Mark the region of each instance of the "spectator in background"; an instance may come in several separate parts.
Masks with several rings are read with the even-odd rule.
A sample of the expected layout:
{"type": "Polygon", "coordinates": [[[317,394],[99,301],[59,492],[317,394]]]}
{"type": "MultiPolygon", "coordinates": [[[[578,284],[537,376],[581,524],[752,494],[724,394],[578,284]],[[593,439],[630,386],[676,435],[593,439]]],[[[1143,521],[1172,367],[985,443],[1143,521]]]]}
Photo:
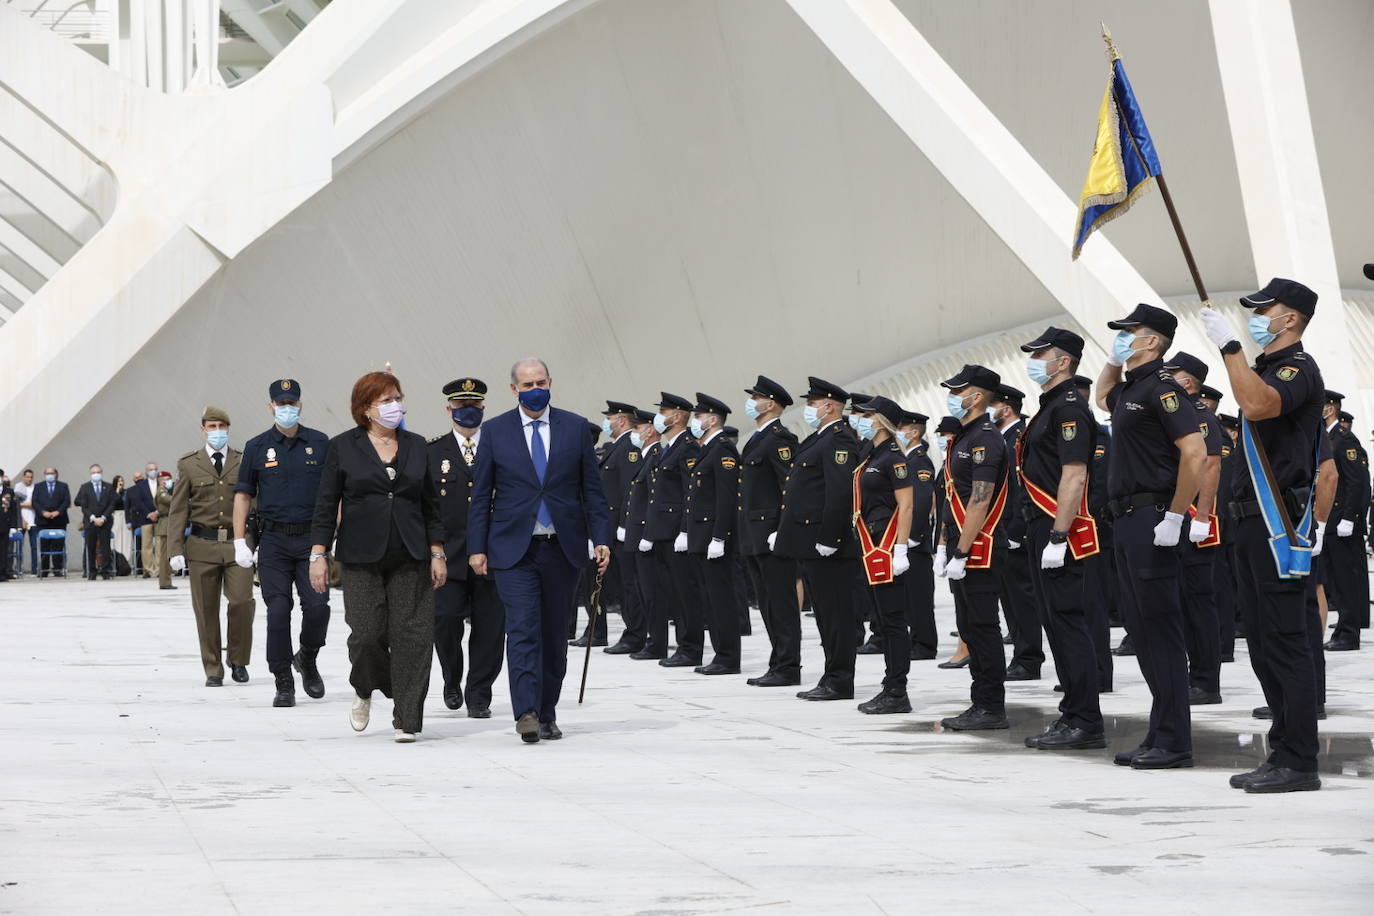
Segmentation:
{"type": "Polygon", "coordinates": [[[104,482],[101,466],[93,463],[90,467],[90,480],[79,489],[75,504],[82,512],[82,527],[84,532],[85,576],[93,581],[99,575],[106,579],[112,578],[113,573],[112,542],[111,535],[115,517],[116,492],[112,484],[104,482]]]}
{"type": "Polygon", "coordinates": [[[26,469],[19,480],[14,485],[15,496],[20,508],[20,527],[26,533],[31,571],[37,574],[37,556],[36,541],[38,529],[34,525],[34,513],[31,500],[34,474],[33,469],[26,469]]]}
{"type": "Polygon", "coordinates": [[[158,560],[156,536],[156,525],[159,515],[156,509],[156,500],[160,486],[158,467],[150,461],[143,475],[135,475],[134,483],[125,492],[124,506],[126,526],[134,537],[134,551],[129,557],[132,568],[142,570],[143,578],[149,578],[158,571],[158,560]]]}
{"type": "MultiPolygon", "coordinates": [[[[54,467],[46,467],[44,473],[44,480],[33,488],[31,499],[35,517],[35,525],[42,530],[61,530],[65,536],[69,520],[68,512],[72,504],[70,491],[66,483],[58,480],[58,470],[54,467]]],[[[55,551],[53,555],[42,558],[38,571],[39,577],[46,577],[49,572],[61,572],[65,565],[65,559],[61,551],[55,551]]]]}
{"type": "MultiPolygon", "coordinates": [[[[157,485],[157,491],[154,504],[155,508],[156,522],[144,527],[145,539],[151,533],[153,546],[151,550],[152,562],[156,569],[160,589],[169,590],[177,588],[171,581],[170,555],[167,548],[168,537],[170,530],[169,516],[171,507],[174,482],[170,471],[159,471],[153,477],[157,485]]],[[[145,568],[145,576],[149,573],[145,568]]]]}

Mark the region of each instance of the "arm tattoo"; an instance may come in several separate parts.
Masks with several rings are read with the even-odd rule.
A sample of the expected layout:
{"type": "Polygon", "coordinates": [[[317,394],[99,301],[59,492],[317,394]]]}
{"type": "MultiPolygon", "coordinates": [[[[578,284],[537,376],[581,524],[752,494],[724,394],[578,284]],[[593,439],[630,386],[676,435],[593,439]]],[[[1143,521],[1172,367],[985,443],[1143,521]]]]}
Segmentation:
{"type": "Polygon", "coordinates": [[[974,481],[972,484],[970,503],[991,503],[995,487],[994,483],[987,481],[974,481]]]}

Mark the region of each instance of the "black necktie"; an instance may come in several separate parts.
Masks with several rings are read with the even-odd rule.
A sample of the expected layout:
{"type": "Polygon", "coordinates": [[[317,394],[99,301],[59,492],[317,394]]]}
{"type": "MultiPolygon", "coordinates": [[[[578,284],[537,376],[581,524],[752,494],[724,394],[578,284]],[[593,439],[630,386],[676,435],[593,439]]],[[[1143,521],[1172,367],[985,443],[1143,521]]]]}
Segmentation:
{"type": "Polygon", "coordinates": [[[223,455],[217,451],[213,457],[213,459],[217,475],[221,475],[223,468],[223,455]]]}

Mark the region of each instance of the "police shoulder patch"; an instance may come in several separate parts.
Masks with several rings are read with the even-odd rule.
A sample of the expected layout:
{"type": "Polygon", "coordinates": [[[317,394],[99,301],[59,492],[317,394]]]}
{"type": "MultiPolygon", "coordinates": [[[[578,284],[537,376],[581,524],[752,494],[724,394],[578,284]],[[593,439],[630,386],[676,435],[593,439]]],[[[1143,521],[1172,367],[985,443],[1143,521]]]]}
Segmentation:
{"type": "Polygon", "coordinates": [[[1094,457],[1098,459],[1102,458],[1105,454],[1105,447],[1100,445],[1095,447],[1094,457]]]}
{"type": "Polygon", "coordinates": [[[697,458],[689,458],[685,460],[685,465],[688,470],[693,469],[697,463],[697,458]]]}
{"type": "Polygon", "coordinates": [[[971,457],[973,462],[980,464],[984,462],[986,455],[986,447],[980,446],[972,448],[971,457]]]}
{"type": "Polygon", "coordinates": [[[1077,428],[1077,420],[1065,421],[1061,423],[1061,436],[1064,441],[1071,441],[1076,438],[1077,428]]]}
{"type": "Polygon", "coordinates": [[[721,466],[727,470],[733,470],[737,465],[737,460],[735,457],[726,455],[721,457],[721,466]]]}
{"type": "Polygon", "coordinates": [[[1357,450],[1352,448],[1346,450],[1346,455],[1348,460],[1353,461],[1357,460],[1357,450]]]}
{"type": "Polygon", "coordinates": [[[638,462],[640,458],[640,451],[631,449],[627,454],[627,460],[632,463],[638,462]]]}
{"type": "Polygon", "coordinates": [[[1159,399],[1165,411],[1170,413],[1175,412],[1179,409],[1179,401],[1177,393],[1172,391],[1159,395],[1159,399]]]}
{"type": "Polygon", "coordinates": [[[848,462],[849,454],[846,450],[836,450],[834,454],[834,460],[836,465],[844,465],[848,462]]]}
{"type": "Polygon", "coordinates": [[[1228,446],[1223,445],[1221,451],[1221,455],[1223,458],[1228,457],[1231,453],[1232,449],[1228,446]]]}
{"type": "Polygon", "coordinates": [[[924,482],[932,479],[933,474],[931,471],[922,469],[917,471],[917,476],[919,480],[924,482]]]}
{"type": "Polygon", "coordinates": [[[1206,423],[1199,424],[1199,429],[1201,434],[1205,439],[1209,434],[1209,425],[1206,423]]]}
{"type": "Polygon", "coordinates": [[[779,447],[777,450],[778,455],[781,460],[785,462],[790,462],[792,459],[792,449],[789,447],[779,447]]]}
{"type": "Polygon", "coordinates": [[[1300,371],[1299,367],[1289,366],[1283,366],[1278,369],[1275,376],[1281,381],[1288,382],[1297,377],[1300,371]]]}
{"type": "Polygon", "coordinates": [[[894,475],[897,479],[902,480],[906,479],[908,475],[908,467],[904,462],[893,466],[894,475]]]}

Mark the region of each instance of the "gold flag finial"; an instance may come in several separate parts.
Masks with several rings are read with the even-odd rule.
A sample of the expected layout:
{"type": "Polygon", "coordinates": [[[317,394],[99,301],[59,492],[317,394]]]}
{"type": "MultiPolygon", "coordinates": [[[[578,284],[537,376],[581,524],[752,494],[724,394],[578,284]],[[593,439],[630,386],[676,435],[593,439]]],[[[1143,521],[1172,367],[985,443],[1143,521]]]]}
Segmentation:
{"type": "Polygon", "coordinates": [[[1119,54],[1115,45],[1110,31],[1104,22],[1100,22],[1102,33],[1102,37],[1107,46],[1107,53],[1109,60],[1113,62],[1120,59],[1119,54]]]}

